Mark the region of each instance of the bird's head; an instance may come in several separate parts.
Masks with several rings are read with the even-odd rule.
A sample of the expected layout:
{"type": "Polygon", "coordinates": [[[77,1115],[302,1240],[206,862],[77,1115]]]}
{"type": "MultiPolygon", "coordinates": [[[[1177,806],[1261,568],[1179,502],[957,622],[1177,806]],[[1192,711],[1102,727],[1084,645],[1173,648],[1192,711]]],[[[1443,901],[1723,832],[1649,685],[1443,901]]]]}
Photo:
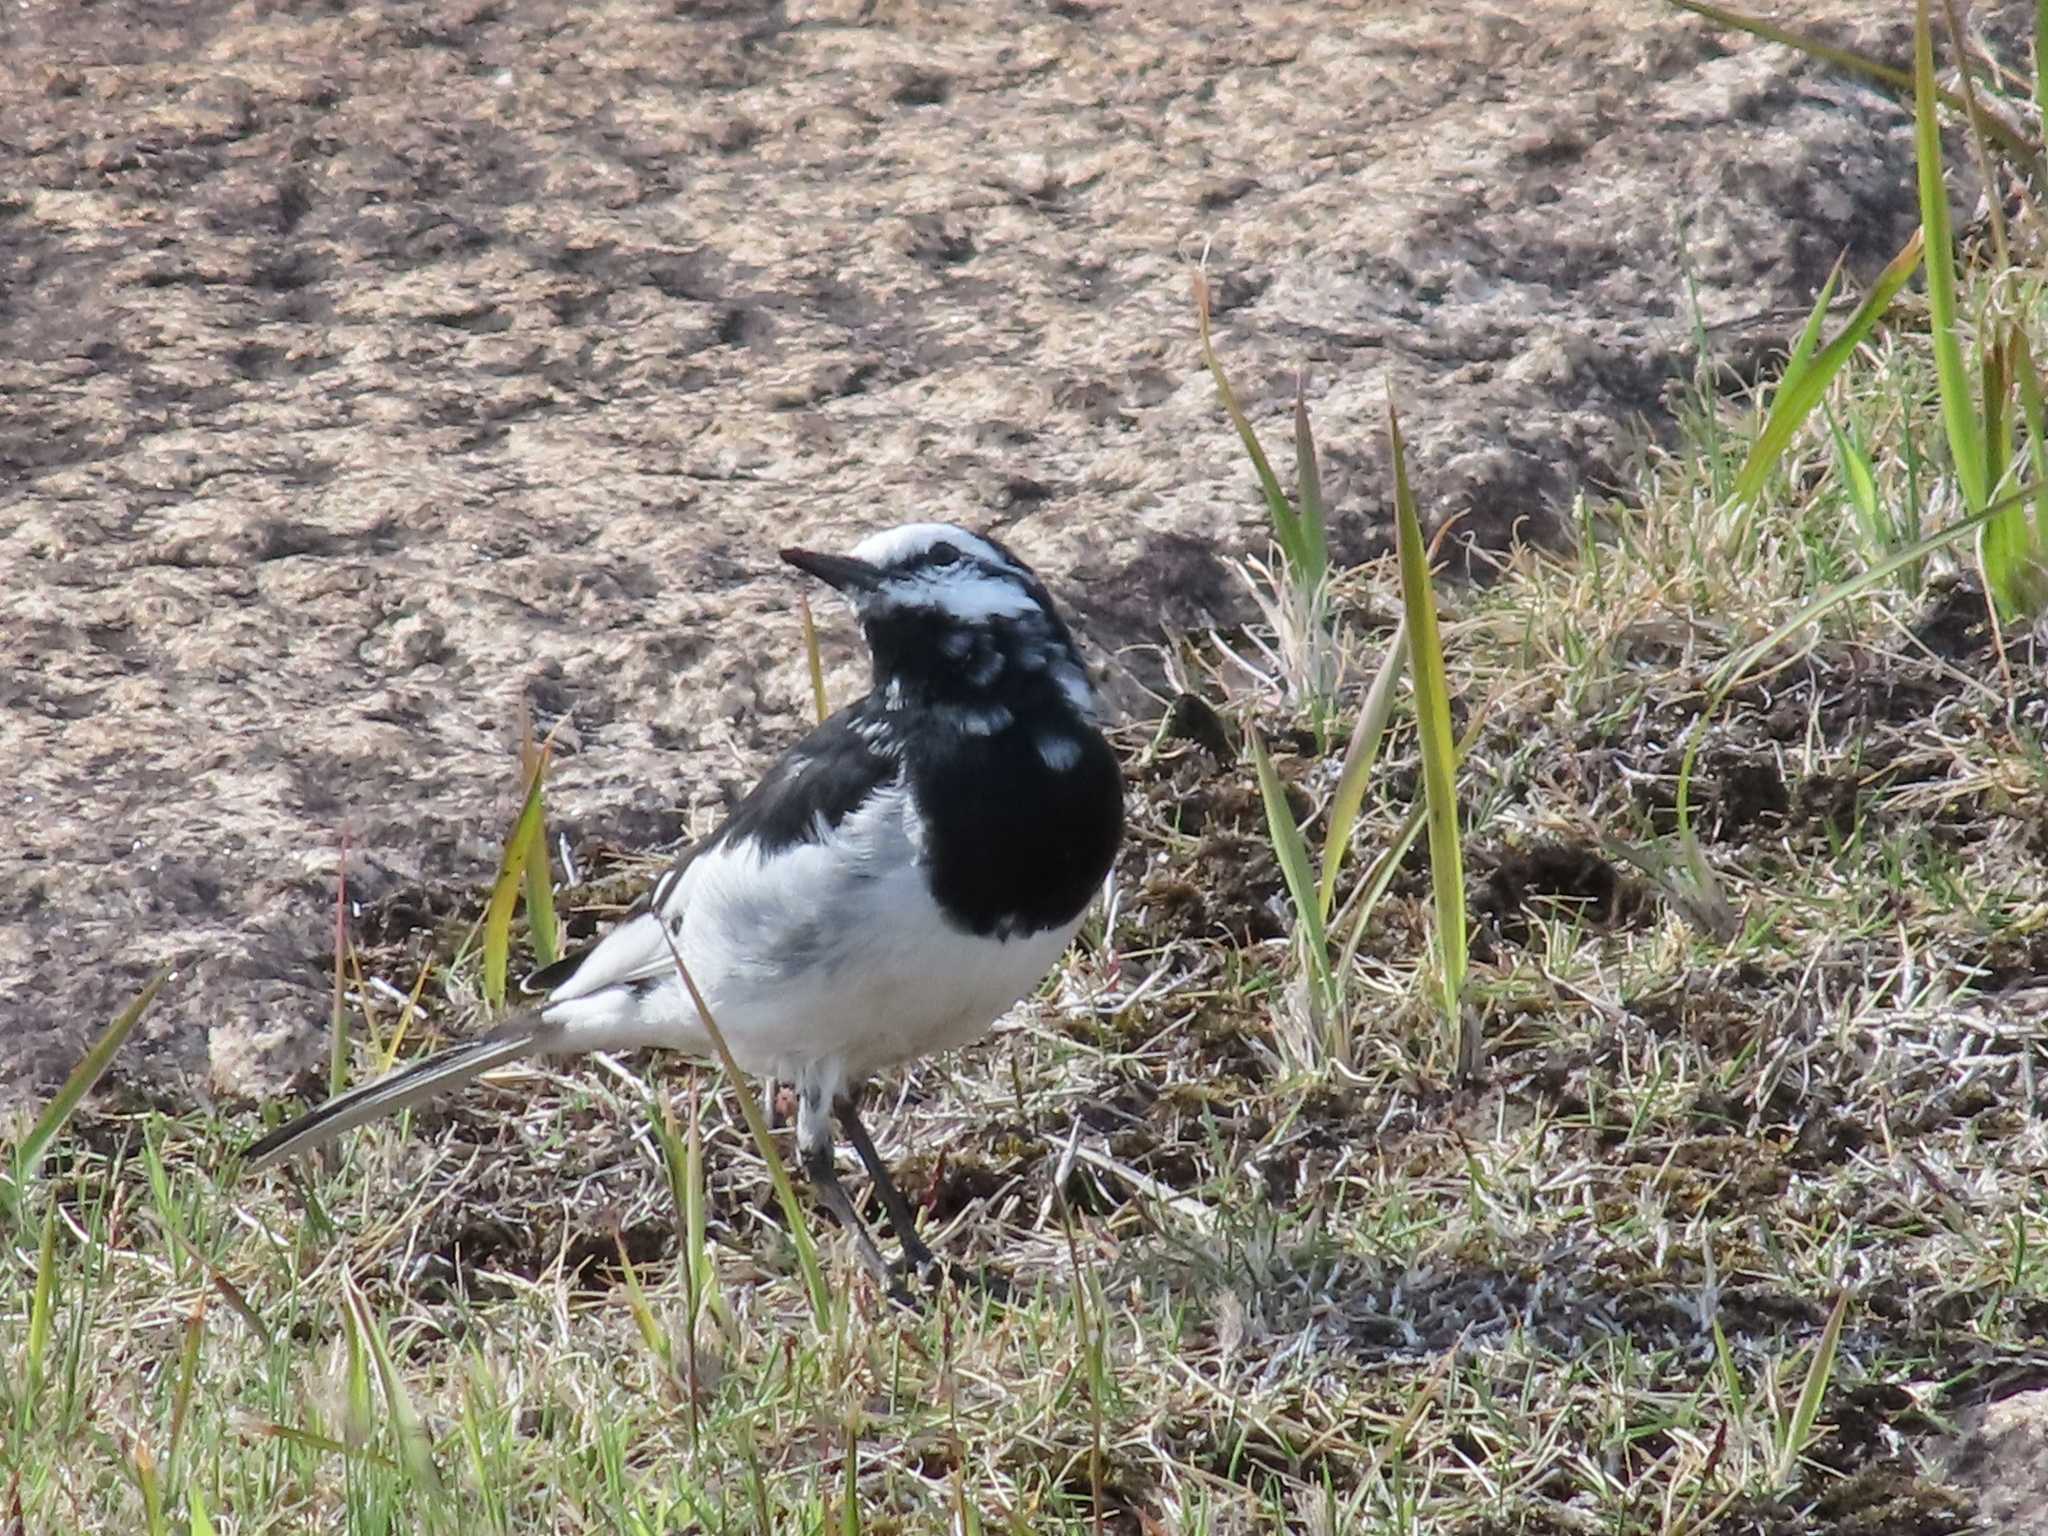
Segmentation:
{"type": "Polygon", "coordinates": [[[1029,567],[997,540],[947,523],[915,523],[875,533],[844,556],[785,548],[782,559],[839,590],[854,606],[873,657],[876,690],[888,704],[929,705],[989,713],[1006,701],[1066,708],[1092,719],[1094,700],[1080,656],[1046,589],[1029,567]]]}

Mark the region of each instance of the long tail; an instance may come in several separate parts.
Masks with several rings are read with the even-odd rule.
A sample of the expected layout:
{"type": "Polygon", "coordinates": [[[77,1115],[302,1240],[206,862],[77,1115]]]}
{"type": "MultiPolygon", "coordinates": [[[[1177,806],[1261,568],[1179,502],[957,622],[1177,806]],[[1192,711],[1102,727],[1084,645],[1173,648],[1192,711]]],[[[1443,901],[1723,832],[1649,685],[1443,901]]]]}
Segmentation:
{"type": "Polygon", "coordinates": [[[243,1168],[252,1172],[293,1156],[309,1152],[362,1123],[419,1103],[495,1067],[545,1050],[551,1033],[536,1015],[513,1020],[474,1041],[450,1047],[399,1071],[335,1097],[309,1113],[261,1138],[247,1152],[243,1168]]]}

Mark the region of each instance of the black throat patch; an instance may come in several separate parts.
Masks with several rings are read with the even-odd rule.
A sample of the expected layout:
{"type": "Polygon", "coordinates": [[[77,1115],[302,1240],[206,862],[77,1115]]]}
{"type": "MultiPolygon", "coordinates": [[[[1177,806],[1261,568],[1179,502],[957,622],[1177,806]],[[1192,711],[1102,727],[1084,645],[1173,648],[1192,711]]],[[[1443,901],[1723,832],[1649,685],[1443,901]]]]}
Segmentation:
{"type": "Polygon", "coordinates": [[[979,936],[1008,937],[1063,927],[1080,915],[1108,872],[1123,831],[1123,796],[1120,769],[1099,731],[1067,710],[1017,712],[1006,727],[989,735],[957,734],[911,754],[909,766],[915,806],[925,822],[925,863],[932,894],[950,922],[979,936]]]}

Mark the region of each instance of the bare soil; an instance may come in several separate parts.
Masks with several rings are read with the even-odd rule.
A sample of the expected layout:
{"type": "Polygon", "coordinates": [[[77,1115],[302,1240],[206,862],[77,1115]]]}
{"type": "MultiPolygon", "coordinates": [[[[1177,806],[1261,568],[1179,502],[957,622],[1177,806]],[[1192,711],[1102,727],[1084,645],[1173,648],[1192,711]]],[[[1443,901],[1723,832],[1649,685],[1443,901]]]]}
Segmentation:
{"type": "MultiPolygon", "coordinates": [[[[1574,488],[1615,483],[1691,358],[1681,245],[1710,327],[1781,335],[1839,252],[1869,271],[1912,224],[1906,118],[1882,96],[1653,8],[1633,5],[1271,6],[1225,16],[1176,4],[552,5],[503,4],[285,8],[262,4],[9,6],[0,36],[0,752],[13,814],[0,856],[0,1082],[15,1097],[45,1089],[155,968],[176,973],[119,1069],[144,1094],[265,1093],[319,1059],[338,848],[346,834],[352,897],[373,911],[471,912],[510,813],[518,721],[567,722],[554,805],[569,838],[647,847],[701,828],[799,726],[806,700],[780,543],[845,540],[883,521],[937,515],[997,526],[1040,564],[1104,650],[1240,613],[1223,557],[1259,543],[1259,506],[1193,349],[1188,269],[1204,253],[1219,286],[1219,341],[1256,416],[1275,421],[1304,369],[1351,558],[1379,547],[1383,385],[1405,402],[1428,502],[1484,542],[1543,532],[1574,488]]],[[[1903,47],[1896,6],[1836,5],[1821,19],[1867,44],[1903,47]]],[[[841,695],[854,684],[844,628],[829,637],[841,695]]]]}

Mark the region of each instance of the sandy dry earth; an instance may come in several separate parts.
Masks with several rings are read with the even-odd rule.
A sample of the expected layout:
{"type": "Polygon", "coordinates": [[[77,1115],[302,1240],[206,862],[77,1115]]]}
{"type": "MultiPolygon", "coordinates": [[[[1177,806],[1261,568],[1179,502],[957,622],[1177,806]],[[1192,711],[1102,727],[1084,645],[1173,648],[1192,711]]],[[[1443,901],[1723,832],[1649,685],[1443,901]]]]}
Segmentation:
{"type": "MultiPolygon", "coordinates": [[[[10,823],[0,845],[0,1084],[44,1087],[154,967],[178,969],[122,1070],[165,1094],[258,1091],[317,1059],[339,831],[365,899],[410,887],[475,893],[507,820],[519,702],[574,726],[555,801],[570,832],[650,844],[702,823],[798,725],[804,696],[780,542],[837,540],[915,514],[994,524],[1044,568],[1105,650],[1231,610],[1238,590],[1219,560],[1254,540],[1258,506],[1191,343],[1188,265],[1205,247],[1222,292],[1221,341],[1245,392],[1273,419],[1305,364],[1355,556],[1378,543],[1383,378],[1398,382],[1428,502],[1495,540],[1620,466],[1691,351],[1673,257],[1683,231],[1708,321],[1733,325],[1805,302],[1840,249],[1868,273],[1911,228],[1906,119],[1881,98],[1642,3],[1195,7],[1177,3],[800,6],[654,4],[66,5],[0,0],[0,759],[10,823]]],[[[1902,50],[1893,3],[1839,13],[1848,34],[1902,50]]]]}

